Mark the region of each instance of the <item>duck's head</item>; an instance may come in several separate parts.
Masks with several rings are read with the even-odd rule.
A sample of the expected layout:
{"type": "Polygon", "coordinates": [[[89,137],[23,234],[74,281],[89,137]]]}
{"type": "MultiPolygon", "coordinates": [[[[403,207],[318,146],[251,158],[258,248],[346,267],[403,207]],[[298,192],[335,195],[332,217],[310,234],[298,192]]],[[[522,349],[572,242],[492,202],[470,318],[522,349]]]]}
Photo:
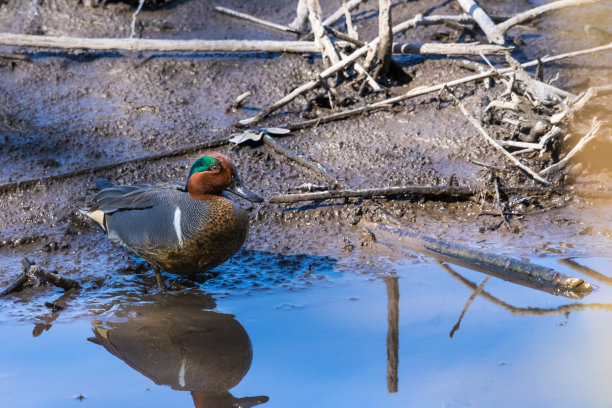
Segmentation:
{"type": "Polygon", "coordinates": [[[189,174],[186,189],[192,197],[201,200],[206,200],[215,198],[220,196],[224,190],[253,202],[262,202],[263,198],[247,189],[243,184],[230,159],[226,156],[217,152],[207,152],[198,158],[192,166],[189,174]]]}

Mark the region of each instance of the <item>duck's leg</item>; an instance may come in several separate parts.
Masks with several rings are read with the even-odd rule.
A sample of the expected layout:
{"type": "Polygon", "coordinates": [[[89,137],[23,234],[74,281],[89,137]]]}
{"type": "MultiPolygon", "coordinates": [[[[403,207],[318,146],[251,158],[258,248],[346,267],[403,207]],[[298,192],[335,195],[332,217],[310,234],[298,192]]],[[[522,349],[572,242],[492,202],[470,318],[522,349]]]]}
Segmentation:
{"type": "Polygon", "coordinates": [[[161,275],[161,271],[160,271],[159,267],[155,266],[153,268],[158,286],[164,291],[167,291],[168,289],[161,275]]]}

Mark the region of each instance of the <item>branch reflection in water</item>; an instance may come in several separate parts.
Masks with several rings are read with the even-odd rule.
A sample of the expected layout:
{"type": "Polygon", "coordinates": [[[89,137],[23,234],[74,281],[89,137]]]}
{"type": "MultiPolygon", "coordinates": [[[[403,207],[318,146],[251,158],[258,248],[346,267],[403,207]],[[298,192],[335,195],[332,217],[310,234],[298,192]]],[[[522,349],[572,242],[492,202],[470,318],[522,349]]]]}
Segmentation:
{"type": "MultiPolygon", "coordinates": [[[[593,310],[603,310],[612,311],[612,304],[592,303],[574,303],[563,305],[553,308],[518,307],[509,304],[492,295],[483,289],[479,295],[485,299],[501,307],[515,315],[534,316],[539,316],[560,314],[561,315],[576,311],[593,310]]],[[[438,262],[439,265],[451,276],[467,287],[475,291],[479,286],[475,283],[470,281],[455,271],[447,263],[438,262]]]]}
{"type": "Polygon", "coordinates": [[[100,345],[127,364],[159,385],[169,385],[173,390],[190,391],[196,408],[252,407],[269,401],[267,396],[236,398],[228,391],[239,383],[249,370],[252,360],[252,346],[249,336],[241,324],[232,315],[211,311],[216,305],[213,298],[200,292],[184,292],[173,294],[159,294],[143,298],[141,302],[126,304],[103,320],[92,322],[95,337],[88,340],[100,345]]]}

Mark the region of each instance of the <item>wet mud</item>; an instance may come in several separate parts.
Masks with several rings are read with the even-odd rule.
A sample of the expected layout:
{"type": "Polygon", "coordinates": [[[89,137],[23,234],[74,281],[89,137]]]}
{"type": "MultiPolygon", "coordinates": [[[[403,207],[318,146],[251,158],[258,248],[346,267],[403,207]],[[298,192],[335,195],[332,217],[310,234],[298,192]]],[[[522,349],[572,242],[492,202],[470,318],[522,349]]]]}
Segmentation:
{"type": "MultiPolygon", "coordinates": [[[[274,54],[183,54],[96,52],[0,48],[0,52],[23,54],[22,60],[0,56],[0,265],[0,288],[20,273],[24,255],[45,268],[84,283],[79,293],[66,293],[51,287],[32,287],[3,299],[0,308],[10,319],[33,322],[36,338],[62,319],[101,320],[93,325],[97,343],[155,382],[185,389],[155,374],[155,360],[139,363],[144,349],[123,351],[120,336],[134,329],[112,321],[115,313],[141,316],[136,330],[148,330],[147,321],[162,325],[151,308],[139,313],[138,305],[154,303],[164,306],[150,268],[111,242],[77,211],[92,202],[94,177],[105,177],[122,184],[184,180],[198,151],[154,159],[149,157],[229,136],[231,123],[251,115],[311,78],[324,67],[321,59],[310,55],[274,54]],[[74,172],[125,161],[131,162],[97,171],[17,186],[11,183],[74,172]],[[226,111],[236,97],[249,89],[253,92],[242,108],[226,111]]],[[[420,233],[497,253],[546,263],[550,257],[607,257],[612,249],[611,201],[552,195],[524,198],[515,209],[523,214],[511,218],[509,228],[502,224],[495,201],[429,200],[416,196],[393,199],[344,199],[293,204],[255,204],[239,201],[251,216],[251,232],[244,249],[192,289],[202,296],[200,309],[214,309],[216,300],[278,296],[281,310],[300,307],[282,294],[332,287],[341,276],[356,280],[359,284],[404,271],[411,265],[429,265],[432,260],[415,253],[394,250],[358,225],[360,219],[388,224],[395,216],[420,233]]],[[[281,139],[286,146],[324,165],[346,189],[410,185],[469,185],[487,182],[491,172],[473,161],[490,164],[505,185],[533,185],[531,180],[510,166],[488,146],[447,96],[431,94],[375,113],[297,131],[281,139]]],[[[94,7],[95,2],[57,0],[40,2],[0,1],[0,27],[12,33],[105,37],[127,37],[134,8],[122,1],[94,7]]],[[[206,39],[295,39],[292,35],[280,33],[214,13],[212,1],[176,1],[140,14],[136,31],[141,38],[206,39]]],[[[561,11],[518,30],[516,56],[523,60],[609,43],[605,36],[582,35],[583,23],[602,24],[612,18],[612,4],[603,1],[589,8],[561,11]],[[568,27],[569,15],[576,21],[568,27]]],[[[330,180],[283,157],[262,143],[217,148],[231,157],[247,187],[264,196],[295,192],[304,183],[328,186],[330,180]]],[[[606,192],[612,188],[609,100],[604,97],[572,124],[573,135],[565,141],[569,147],[584,133],[593,115],[605,119],[603,136],[577,158],[583,165],[560,183],[606,192]]],[[[233,338],[240,350],[210,351],[217,356],[230,355],[239,360],[217,364],[236,364],[223,389],[207,383],[193,399],[210,399],[211,406],[237,403],[228,390],[238,383],[250,365],[250,341],[238,322],[227,314],[211,311],[198,313],[181,329],[207,324],[233,338]]],[[[610,54],[567,60],[545,67],[546,80],[558,74],[556,85],[575,93],[611,81],[610,54]]],[[[397,59],[414,80],[407,84],[396,83],[389,91],[395,95],[417,86],[431,85],[469,74],[452,59],[403,56],[397,59]]],[[[253,2],[229,1],[222,5],[287,24],[295,17],[294,1],[253,2]]],[[[279,127],[331,111],[314,103],[312,94],[295,100],[263,123],[279,127]]],[[[455,2],[403,2],[393,9],[394,23],[421,13],[454,14],[461,12],[455,2]]],[[[466,107],[481,119],[488,101],[505,90],[502,84],[486,90],[480,82],[459,87],[466,107]]],[[[427,27],[409,31],[400,42],[453,40],[458,34],[450,27],[427,27]]],[[[361,39],[376,36],[376,4],[362,6],[355,20],[361,39]]],[[[532,7],[531,2],[491,2],[489,13],[505,16],[532,7]]],[[[551,156],[521,158],[538,171],[553,161],[551,156]]],[[[161,366],[175,368],[180,379],[181,364],[199,364],[178,358],[161,366]]],[[[403,285],[422,285],[434,272],[421,278],[407,277],[403,285]]],[[[322,2],[325,16],[337,8],[336,2],[322,2]]],[[[223,336],[213,341],[229,347],[223,336]]],[[[248,315],[249,305],[235,306],[248,315]]],[[[265,403],[263,396],[246,402],[265,403]]],[[[504,139],[503,127],[494,135],[504,139]]],[[[165,275],[171,280],[183,281],[177,276],[165,275]]]]}

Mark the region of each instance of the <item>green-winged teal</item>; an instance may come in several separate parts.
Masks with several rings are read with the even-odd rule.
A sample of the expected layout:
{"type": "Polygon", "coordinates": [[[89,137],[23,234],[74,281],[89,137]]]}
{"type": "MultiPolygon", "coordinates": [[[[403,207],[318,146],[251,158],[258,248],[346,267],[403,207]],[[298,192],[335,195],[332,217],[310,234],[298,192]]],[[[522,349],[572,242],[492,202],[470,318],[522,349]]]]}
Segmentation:
{"type": "Polygon", "coordinates": [[[217,152],[208,152],[198,158],[191,167],[186,185],[167,183],[118,186],[105,179],[95,179],[100,191],[94,199],[94,204],[82,212],[98,223],[113,241],[123,246],[152,265],[159,285],[166,288],[159,271],[162,270],[183,275],[192,275],[206,271],[224,262],[240,249],[247,236],[249,221],[246,212],[222,193],[228,191],[253,202],[262,202],[263,198],[245,188],[229,158],[217,152]]]}

